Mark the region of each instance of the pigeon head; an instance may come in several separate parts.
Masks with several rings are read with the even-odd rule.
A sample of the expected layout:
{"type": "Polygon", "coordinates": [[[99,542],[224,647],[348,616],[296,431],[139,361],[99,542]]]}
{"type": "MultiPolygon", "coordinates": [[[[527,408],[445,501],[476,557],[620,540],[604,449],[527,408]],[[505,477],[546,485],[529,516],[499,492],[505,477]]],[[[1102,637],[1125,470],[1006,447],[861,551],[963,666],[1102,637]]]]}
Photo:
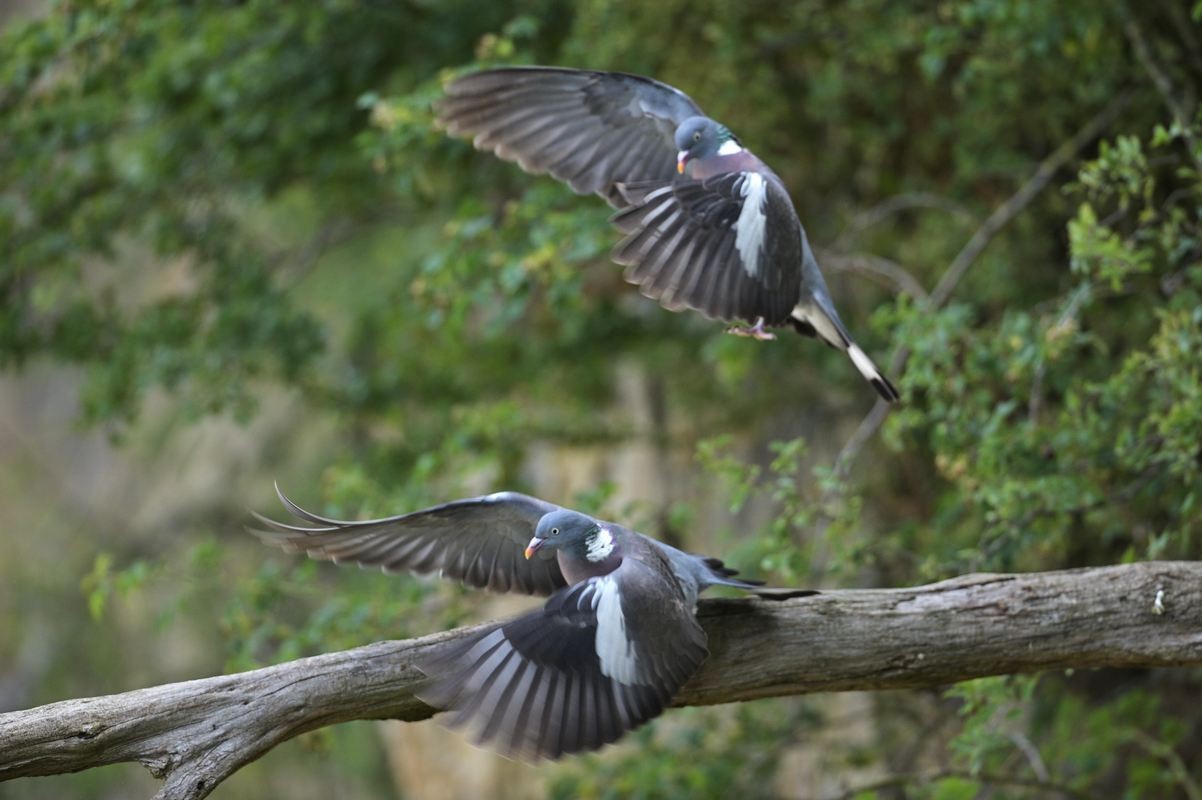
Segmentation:
{"type": "Polygon", "coordinates": [[[683,173],[688,162],[716,155],[726,155],[735,153],[742,149],[729,129],[711,119],[701,116],[696,116],[684,120],[677,128],[675,134],[675,144],[678,149],[677,160],[678,173],[683,173]]]}
{"type": "Polygon", "coordinates": [[[558,549],[591,561],[599,560],[597,554],[602,553],[601,559],[613,550],[613,537],[593,518],[575,511],[560,509],[543,516],[537,524],[535,533],[524,553],[528,560],[540,549],[558,549]]]}

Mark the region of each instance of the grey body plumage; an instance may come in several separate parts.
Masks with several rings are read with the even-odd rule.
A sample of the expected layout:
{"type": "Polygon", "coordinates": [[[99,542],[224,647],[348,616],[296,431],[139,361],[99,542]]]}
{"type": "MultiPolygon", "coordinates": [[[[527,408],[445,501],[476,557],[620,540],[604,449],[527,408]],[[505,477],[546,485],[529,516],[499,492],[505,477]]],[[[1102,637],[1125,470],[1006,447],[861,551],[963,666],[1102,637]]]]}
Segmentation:
{"type": "Polygon", "coordinates": [[[461,500],[408,514],[368,521],[339,521],[307,512],[279,492],[282,504],[304,524],[286,524],[255,514],[263,528],[250,531],[264,541],[314,558],[421,573],[437,572],[472,586],[549,596],[543,608],[511,620],[492,624],[472,636],[434,651],[419,666],[428,677],[418,696],[435,707],[453,712],[452,724],[473,727],[477,740],[505,754],[532,760],[597,749],[660,714],[707,655],[706,638],[693,613],[698,594],[713,585],[730,586],[778,599],[812,592],[774,589],[739,579],[718,560],[683,552],[632,530],[519,493],[507,492],[461,500]]]}
{"type": "Polygon", "coordinates": [[[613,249],[612,259],[626,267],[625,277],[669,310],[693,309],[711,318],[752,322],[756,327],[788,325],[847,353],[857,369],[887,402],[896,402],[899,393],[851,337],[838,314],[783,181],[724,126],[706,116],[686,94],[658,81],[630,74],[545,67],[509,67],[468,74],[451,82],[437,107],[438,119],[450,134],[472,137],[475,145],[536,174],[550,174],[580,193],[598,193],[617,209],[611,220],[626,237],[613,249]]]}

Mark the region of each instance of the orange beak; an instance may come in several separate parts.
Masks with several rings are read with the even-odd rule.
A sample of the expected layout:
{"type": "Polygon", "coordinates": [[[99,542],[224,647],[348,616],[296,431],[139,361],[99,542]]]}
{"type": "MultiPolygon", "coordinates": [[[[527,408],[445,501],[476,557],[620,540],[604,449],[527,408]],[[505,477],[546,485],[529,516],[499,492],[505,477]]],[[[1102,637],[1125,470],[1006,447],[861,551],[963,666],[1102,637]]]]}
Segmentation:
{"type": "Polygon", "coordinates": [[[678,152],[677,168],[678,174],[683,174],[688,158],[687,151],[678,152]]]}
{"type": "Polygon", "coordinates": [[[524,552],[525,559],[529,560],[542,546],[545,540],[534,537],[529,543],[524,552]]]}

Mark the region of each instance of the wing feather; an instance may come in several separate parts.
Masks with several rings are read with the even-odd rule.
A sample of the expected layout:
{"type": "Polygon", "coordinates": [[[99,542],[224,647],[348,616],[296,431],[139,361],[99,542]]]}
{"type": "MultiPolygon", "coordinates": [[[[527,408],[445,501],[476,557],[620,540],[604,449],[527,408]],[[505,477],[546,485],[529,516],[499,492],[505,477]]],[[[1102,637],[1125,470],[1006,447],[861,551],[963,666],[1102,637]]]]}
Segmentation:
{"type": "Polygon", "coordinates": [[[644,183],[623,188],[628,205],[610,220],[627,236],[615,247],[610,257],[627,267],[626,279],[640,286],[640,290],[673,311],[689,307],[706,315],[726,320],[763,318],[768,324],[784,324],[798,301],[801,285],[800,228],[786,195],[773,177],[747,172],[729,172],[703,180],[680,179],[654,187],[644,183]],[[753,211],[744,207],[748,196],[761,204],[753,211]],[[756,192],[746,190],[753,179],[756,192]],[[739,246],[740,228],[746,240],[739,246]]]}
{"type": "Polygon", "coordinates": [[[428,678],[417,694],[432,705],[453,712],[451,725],[469,727],[477,742],[494,746],[505,754],[534,760],[600,748],[658,715],[706,656],[705,637],[668,566],[662,564],[650,566],[628,557],[616,571],[557,591],[540,610],[481,631],[470,638],[433,652],[418,664],[428,678]]]}
{"type": "Polygon", "coordinates": [[[671,178],[675,165],[674,131],[681,121],[703,113],[695,103],[679,90],[652,79],[620,73],[541,67],[511,67],[471,73],[451,81],[435,108],[440,122],[452,135],[472,137],[475,145],[536,174],[550,173],[580,194],[597,193],[616,206],[622,205],[616,182],[671,178]],[[527,123],[536,117],[547,122],[533,127],[527,123]]]}
{"type": "Polygon", "coordinates": [[[527,561],[522,554],[541,517],[559,507],[530,496],[509,492],[461,500],[407,514],[374,520],[344,521],[324,517],[303,509],[276,488],[282,504],[292,515],[308,525],[287,524],[257,514],[253,515],[264,528],[250,530],[263,541],[291,552],[304,552],[314,558],[383,568],[387,571],[437,572],[475,587],[504,591],[513,589],[529,594],[549,595],[566,585],[553,552],[538,553],[527,561]]]}

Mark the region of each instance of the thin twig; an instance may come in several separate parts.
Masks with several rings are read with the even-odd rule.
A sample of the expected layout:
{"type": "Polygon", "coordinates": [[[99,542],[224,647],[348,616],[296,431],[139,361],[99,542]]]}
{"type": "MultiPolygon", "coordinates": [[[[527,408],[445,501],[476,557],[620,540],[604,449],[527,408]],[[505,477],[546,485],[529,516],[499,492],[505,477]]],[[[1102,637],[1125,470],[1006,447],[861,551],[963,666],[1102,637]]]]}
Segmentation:
{"type": "Polygon", "coordinates": [[[1075,158],[1080,151],[1104,131],[1131,101],[1133,93],[1121,92],[1099,113],[1090,120],[1072,137],[1061,145],[1041,162],[1030,178],[1009,198],[994,210],[955,258],[931,293],[932,310],[943,306],[967,271],[997,234],[1035,199],[1057,172],[1075,158]]]}
{"type": "Polygon", "coordinates": [[[840,451],[835,460],[833,470],[836,477],[841,478],[846,476],[859,453],[879,428],[888,414],[891,407],[888,403],[878,399],[874,406],[864,418],[840,451]]]}
{"type": "Polygon", "coordinates": [[[1172,19],[1172,27],[1179,36],[1185,46],[1184,51],[1187,60],[1197,72],[1202,73],[1202,46],[1194,30],[1196,23],[1192,20],[1184,5],[1174,0],[1167,0],[1161,4],[1172,19]]]}
{"type": "Polygon", "coordinates": [[[1184,791],[1190,800],[1202,800],[1202,790],[1197,782],[1193,779],[1187,766],[1175,749],[1140,730],[1131,731],[1132,740],[1151,755],[1166,762],[1174,778],[1184,791]]]}
{"type": "Polygon", "coordinates": [[[1038,779],[1045,782],[1050,781],[1050,775],[1043,759],[1034,743],[1021,731],[1012,731],[1008,736],[1022,754],[1038,779]]]}
{"type": "Polygon", "coordinates": [[[1190,125],[1189,115],[1184,105],[1178,101],[1171,80],[1158,64],[1153,55],[1141,28],[1133,15],[1127,10],[1124,14],[1124,30],[1131,44],[1134,54],[1158,92],[1185,139],[1190,157],[1198,169],[1202,172],[1202,161],[1199,157],[1198,143],[1190,125]]]}
{"type": "Polygon", "coordinates": [[[337,218],[322,226],[311,238],[298,248],[281,250],[273,259],[281,266],[281,272],[288,277],[290,284],[295,285],[308,275],[326,253],[352,239],[363,228],[347,218],[337,218]]]}
{"type": "Polygon", "coordinates": [[[887,282],[900,293],[909,295],[924,302],[928,296],[925,289],[912,273],[893,260],[868,253],[841,253],[828,250],[818,250],[818,257],[820,262],[834,270],[852,272],[887,282]]]}
{"type": "Polygon", "coordinates": [[[974,780],[984,784],[1022,787],[1038,790],[1074,800],[1089,800],[1090,796],[1066,785],[1045,780],[1021,778],[1006,775],[978,774],[961,770],[939,770],[929,772],[897,775],[851,789],[837,796],[836,800],[850,800],[862,794],[884,789],[902,787],[913,784],[924,785],[947,779],[957,779],[974,780]]]}
{"type": "Polygon", "coordinates": [[[930,192],[910,192],[894,195],[854,215],[848,227],[836,237],[836,244],[842,246],[854,240],[865,230],[898,213],[918,208],[941,210],[950,214],[963,222],[971,224],[975,221],[973,214],[962,205],[947,197],[930,192]]]}
{"type": "MultiPolygon", "coordinates": [[[[993,211],[953,260],[930,295],[928,306],[932,312],[944,306],[969,269],[996,235],[1035,199],[1051,180],[1053,176],[1108,127],[1131,101],[1132,92],[1124,92],[1115,96],[1107,106],[1042,161],[1028,180],[1010,197],[993,211]]],[[[879,399],[852,437],[840,452],[835,465],[835,474],[847,474],[862,449],[886,418],[892,406],[879,399]]],[[[910,348],[904,347],[894,353],[888,372],[896,377],[904,368],[911,353],[910,348]]]]}

